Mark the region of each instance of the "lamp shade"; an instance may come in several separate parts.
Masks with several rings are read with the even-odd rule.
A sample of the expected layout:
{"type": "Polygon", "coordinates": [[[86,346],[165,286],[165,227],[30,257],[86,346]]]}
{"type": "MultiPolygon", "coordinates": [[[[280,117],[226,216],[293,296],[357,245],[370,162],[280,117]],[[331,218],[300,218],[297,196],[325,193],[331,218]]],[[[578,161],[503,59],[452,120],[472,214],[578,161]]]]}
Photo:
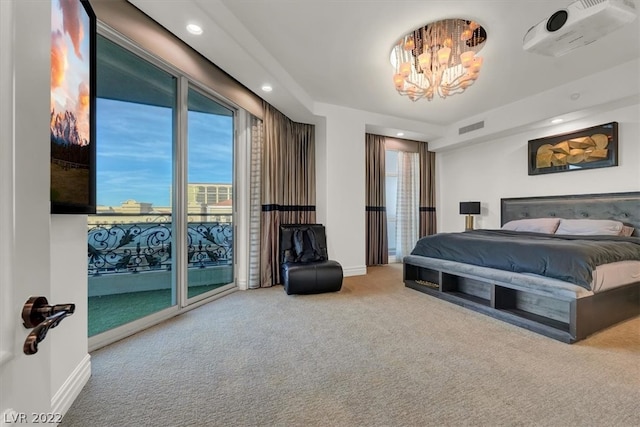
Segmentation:
{"type": "Polygon", "coordinates": [[[460,202],[460,214],[472,215],[476,215],[480,214],[481,211],[480,202],[460,202]]]}

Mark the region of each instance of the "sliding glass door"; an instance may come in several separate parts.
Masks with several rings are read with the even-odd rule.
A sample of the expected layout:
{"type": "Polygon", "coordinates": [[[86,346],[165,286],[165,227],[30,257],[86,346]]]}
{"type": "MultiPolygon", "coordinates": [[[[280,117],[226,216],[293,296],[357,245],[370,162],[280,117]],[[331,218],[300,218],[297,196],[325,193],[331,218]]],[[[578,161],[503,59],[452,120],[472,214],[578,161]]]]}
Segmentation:
{"type": "Polygon", "coordinates": [[[234,111],[224,106],[204,93],[190,86],[188,93],[188,109],[187,128],[188,132],[187,169],[187,198],[188,290],[188,298],[192,298],[233,282],[233,213],[234,111]]]}
{"type": "Polygon", "coordinates": [[[234,176],[235,110],[225,105],[206,90],[198,88],[176,70],[111,34],[112,38],[99,35],[97,49],[97,189],[98,213],[90,216],[88,226],[89,336],[102,343],[122,336],[175,314],[188,305],[234,286],[234,176]]]}
{"type": "Polygon", "coordinates": [[[103,37],[99,37],[97,64],[98,74],[97,95],[97,192],[98,214],[89,217],[88,232],[89,261],[88,266],[88,293],[89,337],[104,332],[170,307],[176,304],[175,281],[171,279],[175,261],[171,255],[173,242],[171,192],[173,157],[174,114],[176,98],[177,78],[103,37]]]}

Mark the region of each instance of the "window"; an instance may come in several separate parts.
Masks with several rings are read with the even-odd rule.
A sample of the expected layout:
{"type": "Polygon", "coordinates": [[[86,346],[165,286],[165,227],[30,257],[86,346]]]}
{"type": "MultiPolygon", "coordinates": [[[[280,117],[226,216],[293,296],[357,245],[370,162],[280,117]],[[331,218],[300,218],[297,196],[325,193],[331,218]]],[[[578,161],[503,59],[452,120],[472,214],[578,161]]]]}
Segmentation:
{"type": "Polygon", "coordinates": [[[397,262],[410,252],[418,238],[419,222],[419,162],[417,153],[386,149],[385,154],[385,187],[389,257],[389,262],[397,262]]]}
{"type": "Polygon", "coordinates": [[[387,217],[388,246],[389,252],[389,262],[395,262],[396,248],[396,208],[397,196],[398,174],[398,169],[397,165],[398,159],[398,151],[392,150],[386,150],[385,155],[385,173],[386,177],[385,184],[385,198],[387,217]]]}

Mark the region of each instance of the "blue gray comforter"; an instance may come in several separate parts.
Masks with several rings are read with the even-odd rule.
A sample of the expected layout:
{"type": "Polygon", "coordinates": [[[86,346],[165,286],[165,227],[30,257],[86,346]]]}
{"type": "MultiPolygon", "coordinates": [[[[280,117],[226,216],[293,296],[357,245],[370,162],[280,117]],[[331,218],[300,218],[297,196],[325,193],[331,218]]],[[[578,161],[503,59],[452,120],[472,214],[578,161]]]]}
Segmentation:
{"type": "Polygon", "coordinates": [[[593,271],[598,265],[627,260],[640,260],[640,238],[634,237],[606,236],[581,236],[555,235],[504,230],[474,230],[458,233],[441,233],[424,237],[419,240],[411,254],[454,261],[515,272],[536,274],[565,281],[590,289],[593,271]]]}

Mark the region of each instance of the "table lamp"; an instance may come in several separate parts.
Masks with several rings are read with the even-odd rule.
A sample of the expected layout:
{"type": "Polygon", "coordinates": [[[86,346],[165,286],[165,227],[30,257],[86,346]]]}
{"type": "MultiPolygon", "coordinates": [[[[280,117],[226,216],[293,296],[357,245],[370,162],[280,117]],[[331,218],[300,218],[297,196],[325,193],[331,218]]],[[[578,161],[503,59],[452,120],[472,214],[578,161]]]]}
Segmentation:
{"type": "Polygon", "coordinates": [[[465,226],[465,231],[473,230],[474,226],[473,224],[474,220],[473,215],[478,215],[481,211],[480,202],[471,201],[473,202],[460,202],[460,214],[466,215],[465,226]]]}

